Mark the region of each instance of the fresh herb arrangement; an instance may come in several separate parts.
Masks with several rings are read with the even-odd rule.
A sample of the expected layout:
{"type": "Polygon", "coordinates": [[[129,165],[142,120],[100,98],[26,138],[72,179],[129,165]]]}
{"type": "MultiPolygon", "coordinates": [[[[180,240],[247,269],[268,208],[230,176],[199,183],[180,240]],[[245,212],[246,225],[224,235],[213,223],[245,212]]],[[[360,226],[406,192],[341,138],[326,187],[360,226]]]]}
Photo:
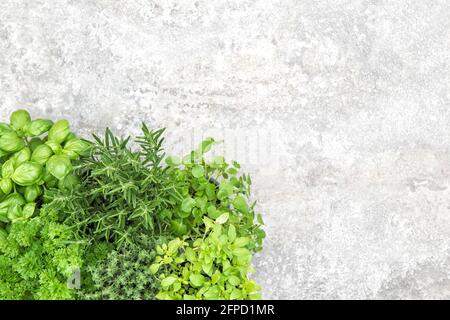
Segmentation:
{"type": "Polygon", "coordinates": [[[18,110],[12,114],[9,123],[0,123],[0,163],[1,167],[0,192],[0,299],[261,299],[260,287],[247,276],[254,270],[250,265],[253,254],[261,250],[264,236],[262,215],[255,213],[255,203],[250,201],[250,176],[239,173],[240,167],[237,162],[228,163],[219,155],[207,160],[208,151],[217,143],[211,137],[202,142],[198,148],[181,158],[163,153],[164,129],[152,130],[143,123],[141,135],[134,140],[118,137],[107,128],[102,138],[94,135],[92,141],[80,139],[71,132],[67,121],[33,120],[26,110],[18,110]],[[81,271],[79,288],[68,287],[67,283],[77,269],[81,271]]]}

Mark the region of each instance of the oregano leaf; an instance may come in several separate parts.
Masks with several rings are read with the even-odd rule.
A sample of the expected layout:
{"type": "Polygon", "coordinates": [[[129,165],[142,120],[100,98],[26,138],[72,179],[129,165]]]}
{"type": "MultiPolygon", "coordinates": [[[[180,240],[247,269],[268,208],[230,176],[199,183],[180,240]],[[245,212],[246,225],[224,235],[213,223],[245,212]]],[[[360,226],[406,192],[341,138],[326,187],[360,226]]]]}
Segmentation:
{"type": "Polygon", "coordinates": [[[204,168],[201,166],[197,165],[195,166],[194,166],[192,170],[192,174],[195,178],[199,178],[204,176],[204,168]]]}
{"type": "Polygon", "coordinates": [[[216,222],[218,224],[223,224],[227,222],[229,217],[229,213],[227,212],[226,212],[222,214],[216,219],[215,223],[216,222]]]}

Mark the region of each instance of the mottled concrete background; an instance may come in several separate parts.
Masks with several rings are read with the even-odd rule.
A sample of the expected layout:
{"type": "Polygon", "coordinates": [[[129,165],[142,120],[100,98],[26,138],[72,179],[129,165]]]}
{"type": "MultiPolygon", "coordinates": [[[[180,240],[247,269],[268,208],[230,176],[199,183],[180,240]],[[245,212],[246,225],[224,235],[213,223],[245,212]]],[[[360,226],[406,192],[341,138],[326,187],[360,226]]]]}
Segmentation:
{"type": "Polygon", "coordinates": [[[241,161],[254,180],[254,195],[265,218],[268,237],[264,251],[255,258],[256,278],[264,287],[264,296],[271,299],[412,298],[450,298],[450,191],[450,2],[417,0],[388,1],[262,0],[256,1],[90,0],[56,1],[44,0],[0,1],[0,118],[4,120],[17,107],[27,107],[34,116],[67,117],[80,133],[101,132],[107,125],[124,134],[136,133],[140,121],[168,128],[167,147],[168,152],[185,152],[205,134],[225,138],[227,155],[241,161]]]}

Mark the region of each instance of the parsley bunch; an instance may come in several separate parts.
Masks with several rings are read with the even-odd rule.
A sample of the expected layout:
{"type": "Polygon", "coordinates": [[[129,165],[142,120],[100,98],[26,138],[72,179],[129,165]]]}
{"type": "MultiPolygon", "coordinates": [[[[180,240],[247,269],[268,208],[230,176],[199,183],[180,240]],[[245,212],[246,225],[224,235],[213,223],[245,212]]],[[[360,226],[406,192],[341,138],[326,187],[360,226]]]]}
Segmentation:
{"type": "Polygon", "coordinates": [[[82,267],[82,246],[73,241],[75,236],[69,227],[45,216],[38,216],[25,221],[17,221],[10,226],[8,233],[4,232],[0,233],[0,299],[74,299],[74,290],[69,289],[66,280],[72,276],[74,269],[82,267]]]}

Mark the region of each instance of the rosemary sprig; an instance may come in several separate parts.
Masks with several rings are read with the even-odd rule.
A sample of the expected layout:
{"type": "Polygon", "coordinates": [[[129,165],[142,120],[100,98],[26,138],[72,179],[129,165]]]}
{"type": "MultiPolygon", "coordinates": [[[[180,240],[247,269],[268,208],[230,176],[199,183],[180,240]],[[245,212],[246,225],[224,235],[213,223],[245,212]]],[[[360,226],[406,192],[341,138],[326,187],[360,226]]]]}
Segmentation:
{"type": "Polygon", "coordinates": [[[64,214],[63,220],[69,225],[75,225],[78,229],[80,238],[87,238],[91,237],[95,240],[113,242],[118,246],[125,242],[134,243],[138,240],[139,235],[143,233],[150,235],[164,233],[168,226],[168,222],[159,213],[163,210],[175,205],[171,199],[177,199],[177,190],[174,181],[169,176],[161,163],[165,156],[163,149],[163,129],[151,130],[143,123],[142,128],[142,135],[136,139],[139,150],[133,150],[130,146],[130,137],[123,138],[115,136],[110,129],[106,129],[104,137],[94,136],[90,156],[81,160],[81,164],[76,169],[82,178],[80,187],[69,193],[54,192],[47,193],[48,202],[64,214]]]}

